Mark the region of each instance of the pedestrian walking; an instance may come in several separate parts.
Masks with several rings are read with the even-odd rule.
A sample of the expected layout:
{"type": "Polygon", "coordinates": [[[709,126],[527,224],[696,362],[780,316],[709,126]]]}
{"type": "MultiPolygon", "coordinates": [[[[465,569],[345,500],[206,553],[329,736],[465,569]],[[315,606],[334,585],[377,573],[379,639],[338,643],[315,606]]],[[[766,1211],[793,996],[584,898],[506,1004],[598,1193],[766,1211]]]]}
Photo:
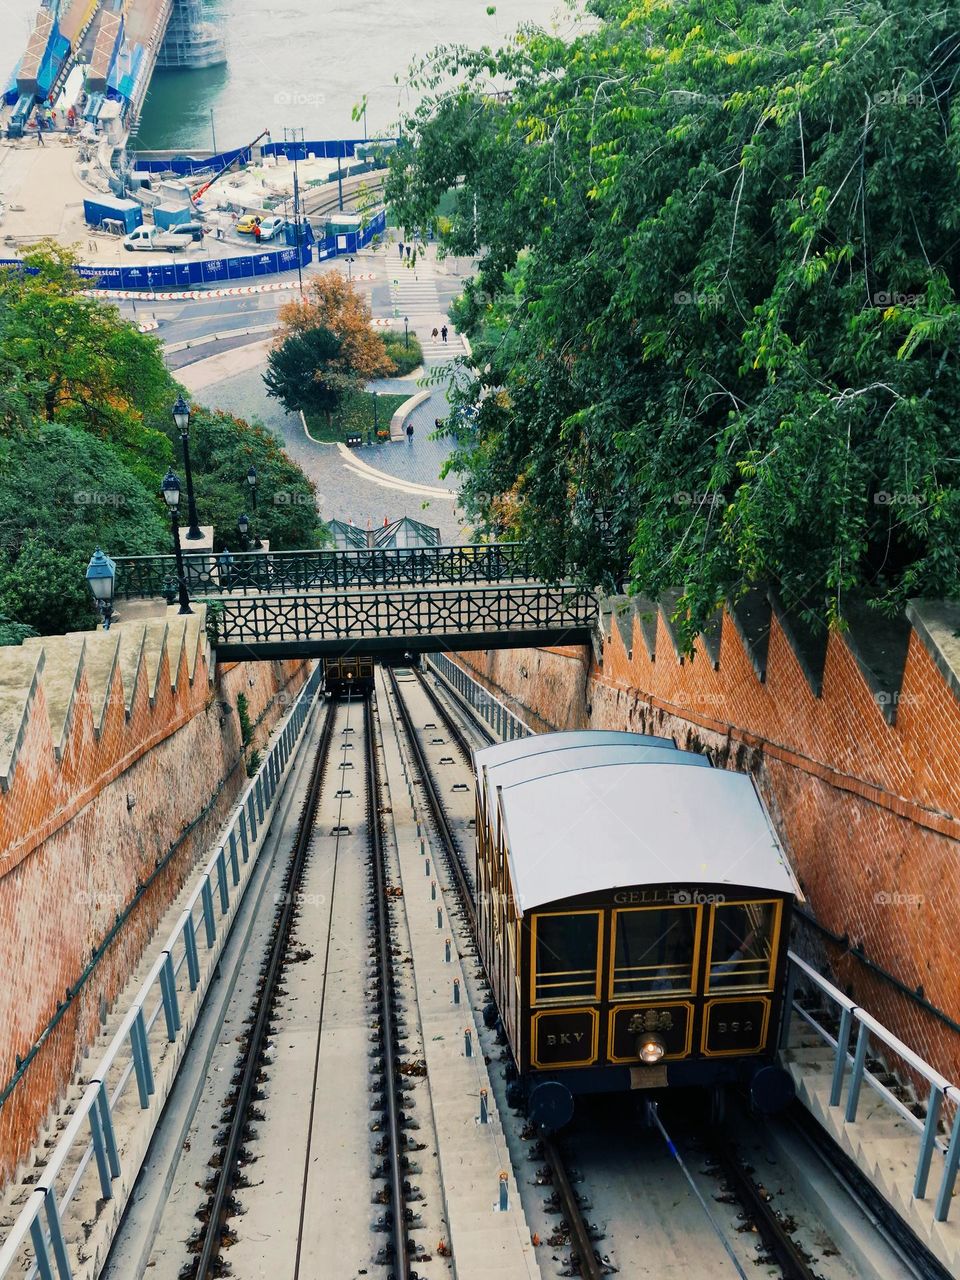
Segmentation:
{"type": "Polygon", "coordinates": [[[414,432],[414,428],[412,423],[408,422],[406,426],[406,432],[408,443],[412,445],[412,443],[414,432]]]}
{"type": "Polygon", "coordinates": [[[383,521],[383,526],[384,528],[388,527],[389,523],[388,518],[385,514],[383,521]]]}
{"type": "Polygon", "coordinates": [[[435,327],[432,331],[431,337],[435,342],[439,335],[439,330],[435,327]]]}
{"type": "Polygon", "coordinates": [[[411,246],[406,244],[405,249],[407,261],[410,261],[411,255],[411,246]]]}
{"type": "Polygon", "coordinates": [[[36,135],[38,146],[45,146],[44,140],[42,134],[42,128],[40,120],[38,118],[37,123],[36,135]]]}
{"type": "Polygon", "coordinates": [[[399,247],[399,253],[401,260],[403,260],[405,248],[404,242],[399,242],[398,249],[399,247]]]}
{"type": "Polygon", "coordinates": [[[438,417],[435,420],[435,427],[438,431],[442,426],[442,419],[438,417]]]}
{"type": "Polygon", "coordinates": [[[259,245],[261,241],[261,229],[259,223],[256,223],[254,226],[253,231],[255,242],[259,245]]]}
{"type": "Polygon", "coordinates": [[[441,335],[443,343],[447,344],[448,338],[448,329],[445,324],[441,329],[441,335]]]}

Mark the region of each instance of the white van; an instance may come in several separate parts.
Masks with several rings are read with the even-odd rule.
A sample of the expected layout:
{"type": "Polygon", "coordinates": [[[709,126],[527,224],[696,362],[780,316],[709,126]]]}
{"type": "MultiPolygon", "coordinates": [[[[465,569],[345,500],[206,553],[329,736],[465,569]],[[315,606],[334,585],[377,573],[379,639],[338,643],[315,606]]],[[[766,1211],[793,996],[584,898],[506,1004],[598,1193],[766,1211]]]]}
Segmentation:
{"type": "Polygon", "coordinates": [[[140,226],[125,237],[123,243],[125,249],[129,251],[143,250],[148,251],[155,251],[166,250],[172,252],[186,248],[190,242],[189,237],[172,234],[154,226],[140,226]]]}

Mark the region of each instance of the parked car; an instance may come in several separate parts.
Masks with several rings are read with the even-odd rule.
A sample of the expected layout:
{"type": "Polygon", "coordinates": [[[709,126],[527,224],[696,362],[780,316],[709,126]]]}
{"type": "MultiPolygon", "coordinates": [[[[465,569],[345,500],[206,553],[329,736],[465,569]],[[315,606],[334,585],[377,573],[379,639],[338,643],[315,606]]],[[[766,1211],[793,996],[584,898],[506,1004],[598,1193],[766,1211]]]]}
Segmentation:
{"type": "Polygon", "coordinates": [[[259,215],[249,214],[245,214],[239,218],[236,224],[235,230],[240,233],[245,233],[252,234],[255,227],[261,225],[262,220],[259,215]]]}
{"type": "Polygon", "coordinates": [[[157,251],[164,250],[175,252],[186,248],[189,242],[188,238],[182,235],[175,235],[154,226],[140,226],[124,238],[123,244],[126,251],[157,251]]]}
{"type": "Polygon", "coordinates": [[[168,229],[170,234],[178,236],[196,242],[201,242],[208,229],[203,224],[195,221],[191,221],[172,226],[168,229]]]}
{"type": "Polygon", "coordinates": [[[281,233],[286,223],[286,219],[279,216],[269,216],[261,220],[260,224],[261,241],[267,241],[272,240],[281,233]]]}

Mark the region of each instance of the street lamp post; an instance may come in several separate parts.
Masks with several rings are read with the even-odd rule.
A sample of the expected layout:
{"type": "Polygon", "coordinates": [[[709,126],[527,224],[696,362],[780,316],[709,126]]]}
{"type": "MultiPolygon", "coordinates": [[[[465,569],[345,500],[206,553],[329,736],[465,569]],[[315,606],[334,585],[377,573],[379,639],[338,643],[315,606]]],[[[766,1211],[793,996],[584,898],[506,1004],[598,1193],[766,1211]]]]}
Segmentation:
{"type": "Polygon", "coordinates": [[[405,337],[405,349],[409,349],[409,317],[404,315],[405,337]]]}
{"type": "Polygon", "coordinates": [[[247,473],[247,482],[251,493],[252,508],[255,514],[257,510],[257,489],[258,481],[257,472],[255,466],[251,465],[247,473]]]}
{"type": "MultiPolygon", "coordinates": [[[[374,424],[373,432],[375,437],[377,436],[379,431],[378,414],[378,398],[379,394],[375,389],[372,394],[373,398],[374,424]]],[[[368,442],[371,446],[374,442],[374,438],[370,438],[368,442]]]]}
{"type": "Polygon", "coordinates": [[[189,449],[189,436],[190,408],[181,394],[173,406],[172,413],[176,425],[180,433],[183,451],[187,489],[189,526],[185,536],[187,540],[201,540],[203,536],[199,523],[194,491],[189,449]]]}
{"type": "Polygon", "coordinates": [[[116,566],[114,561],[97,548],[90,560],[86,572],[85,577],[92,594],[95,606],[102,618],[104,631],[109,630],[113,614],[113,600],[116,566]]]}
{"type": "Polygon", "coordinates": [[[161,491],[170,513],[178,582],[179,614],[192,614],[186,582],[179,527],[179,506],[181,494],[181,484],[174,472],[170,468],[162,483],[161,491]]]}
{"type": "Polygon", "coordinates": [[[249,550],[248,536],[250,526],[249,517],[245,514],[241,514],[238,518],[237,526],[242,540],[242,549],[245,551],[249,550]]]}
{"type": "Polygon", "coordinates": [[[347,266],[348,281],[352,280],[352,266],[355,262],[355,258],[351,256],[348,256],[344,259],[347,266]]]}

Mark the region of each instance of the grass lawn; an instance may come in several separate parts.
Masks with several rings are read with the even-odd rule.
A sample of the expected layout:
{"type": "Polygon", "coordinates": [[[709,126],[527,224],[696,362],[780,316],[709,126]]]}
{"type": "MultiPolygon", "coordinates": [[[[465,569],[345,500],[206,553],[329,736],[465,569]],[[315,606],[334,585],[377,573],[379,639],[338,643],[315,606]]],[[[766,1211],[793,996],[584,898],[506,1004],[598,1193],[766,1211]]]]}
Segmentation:
{"type": "MultiPolygon", "coordinates": [[[[311,436],[317,440],[331,443],[344,442],[348,430],[360,430],[365,444],[367,440],[367,431],[374,429],[374,397],[372,393],[360,392],[345,399],[339,411],[333,415],[332,424],[328,423],[325,415],[305,415],[311,436]]],[[[377,421],[381,430],[388,430],[393,413],[410,397],[402,394],[379,394],[377,398],[377,421]]]]}

